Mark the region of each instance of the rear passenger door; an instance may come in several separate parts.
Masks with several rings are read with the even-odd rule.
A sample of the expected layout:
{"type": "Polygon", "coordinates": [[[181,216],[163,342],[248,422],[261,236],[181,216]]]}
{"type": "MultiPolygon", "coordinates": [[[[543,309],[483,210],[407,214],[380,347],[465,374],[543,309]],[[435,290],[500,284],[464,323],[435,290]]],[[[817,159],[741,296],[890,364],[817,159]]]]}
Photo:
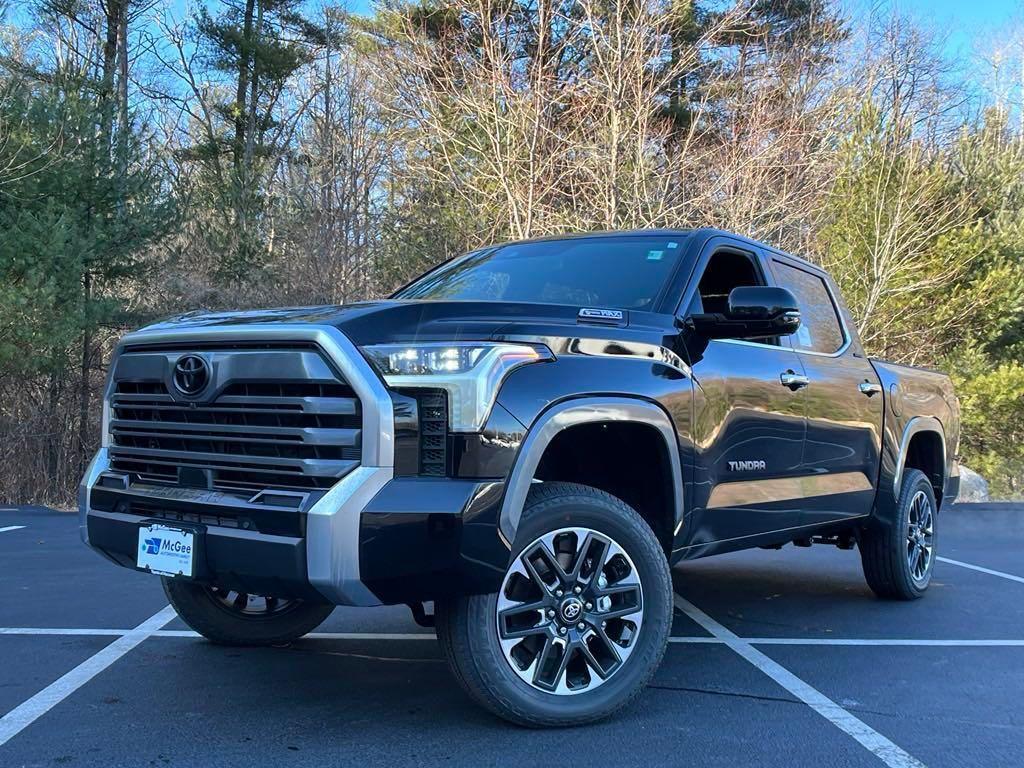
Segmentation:
{"type": "Polygon", "coordinates": [[[807,427],[801,469],[805,485],[801,525],[811,525],[870,514],[879,474],[883,400],[879,379],[846,321],[848,315],[837,299],[837,292],[826,274],[800,262],[772,255],[771,267],[778,283],[794,293],[801,311],[801,327],[790,339],[809,382],[803,394],[807,427]]]}

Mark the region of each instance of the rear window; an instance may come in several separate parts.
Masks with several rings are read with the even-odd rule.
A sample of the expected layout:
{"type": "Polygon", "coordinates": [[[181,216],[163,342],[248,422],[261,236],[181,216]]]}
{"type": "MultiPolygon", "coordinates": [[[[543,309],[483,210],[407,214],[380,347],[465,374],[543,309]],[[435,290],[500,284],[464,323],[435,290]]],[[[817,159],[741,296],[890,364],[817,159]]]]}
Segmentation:
{"type": "Polygon", "coordinates": [[[587,238],[516,243],[478,251],[453,259],[393,295],[397,299],[501,301],[562,304],[650,311],[674,272],[682,252],[683,236],[655,236],[587,238]]]}

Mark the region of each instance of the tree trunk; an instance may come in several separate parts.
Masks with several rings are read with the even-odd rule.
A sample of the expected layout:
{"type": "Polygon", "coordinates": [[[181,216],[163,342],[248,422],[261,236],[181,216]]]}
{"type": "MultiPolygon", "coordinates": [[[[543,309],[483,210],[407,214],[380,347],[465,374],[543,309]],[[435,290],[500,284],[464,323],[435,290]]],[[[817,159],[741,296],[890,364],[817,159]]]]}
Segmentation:
{"type": "Polygon", "coordinates": [[[115,109],[115,77],[117,65],[118,42],[122,17],[126,12],[126,0],[107,0],[105,7],[105,37],[102,53],[103,57],[102,72],[101,114],[100,123],[101,145],[109,160],[115,109]]]}
{"type": "Polygon", "coordinates": [[[58,428],[60,421],[58,410],[60,402],[60,369],[55,365],[49,376],[47,414],[43,426],[46,432],[45,444],[46,448],[46,478],[45,482],[46,494],[48,498],[57,496],[60,490],[58,479],[60,463],[60,444],[63,436],[58,428]]]}
{"type": "MultiPolygon", "coordinates": [[[[108,0],[104,6],[105,18],[105,35],[102,53],[103,57],[101,78],[102,84],[100,106],[99,142],[91,156],[97,160],[91,171],[100,179],[110,176],[113,144],[114,124],[118,101],[115,86],[121,37],[127,38],[127,20],[128,0],[108,0]]],[[[83,319],[80,367],[78,424],[76,446],[80,474],[84,471],[91,442],[89,438],[91,395],[92,346],[94,342],[93,323],[90,313],[93,291],[93,281],[91,266],[88,262],[83,266],[82,279],[82,293],[83,319]]],[[[127,57],[125,49],[121,89],[127,89],[127,57]]],[[[88,201],[89,217],[94,216],[88,201]]],[[[90,217],[90,227],[94,223],[90,217]]]]}
{"type": "Polygon", "coordinates": [[[250,221],[248,200],[253,182],[251,177],[252,147],[254,141],[257,82],[255,45],[258,32],[254,14],[259,7],[255,0],[246,0],[236,96],[234,153],[235,175],[234,180],[235,224],[238,233],[236,269],[242,269],[248,260],[250,237],[249,227],[250,221]]]}
{"type": "MultiPolygon", "coordinates": [[[[87,311],[82,336],[79,392],[79,410],[77,448],[77,452],[79,460],[79,474],[84,473],[89,447],[89,423],[91,396],[91,379],[93,332],[87,311]]],[[[91,302],[92,288],[91,275],[87,270],[83,277],[83,290],[86,309],[91,302]]]]}
{"type": "MultiPolygon", "coordinates": [[[[128,138],[130,130],[129,121],[128,96],[129,67],[128,60],[128,15],[127,0],[123,0],[117,26],[119,48],[118,52],[119,76],[117,91],[117,102],[119,135],[116,145],[116,154],[119,185],[123,185],[127,172],[128,158],[128,138]]],[[[118,204],[118,213],[123,213],[123,195],[119,195],[118,204]]]]}
{"type": "Polygon", "coordinates": [[[253,47],[253,31],[255,0],[246,0],[243,24],[243,31],[241,44],[239,52],[238,79],[236,91],[234,120],[235,130],[233,153],[233,159],[236,171],[240,172],[244,156],[247,120],[247,100],[249,89],[249,76],[252,59],[253,47]]]}

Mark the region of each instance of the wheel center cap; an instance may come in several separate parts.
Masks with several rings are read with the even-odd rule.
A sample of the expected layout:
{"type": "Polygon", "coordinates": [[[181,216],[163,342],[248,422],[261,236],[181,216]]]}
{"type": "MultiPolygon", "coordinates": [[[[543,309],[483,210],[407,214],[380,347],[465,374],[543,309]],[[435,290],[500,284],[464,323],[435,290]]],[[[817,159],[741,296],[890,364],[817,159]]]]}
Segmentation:
{"type": "Polygon", "coordinates": [[[583,612],[583,604],[581,600],[574,597],[570,597],[563,601],[560,607],[560,614],[564,623],[569,624],[576,624],[582,616],[583,612]]]}

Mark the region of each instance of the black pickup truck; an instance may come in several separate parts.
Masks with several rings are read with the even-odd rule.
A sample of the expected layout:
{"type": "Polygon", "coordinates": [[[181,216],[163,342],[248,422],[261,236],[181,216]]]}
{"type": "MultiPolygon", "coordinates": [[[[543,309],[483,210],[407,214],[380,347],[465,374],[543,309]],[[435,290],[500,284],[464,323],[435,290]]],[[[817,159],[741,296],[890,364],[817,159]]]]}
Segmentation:
{"type": "Polygon", "coordinates": [[[881,598],[919,598],[928,586],[935,558],[937,514],[957,493],[958,405],[948,379],[941,374],[868,359],[832,280],[818,266],[721,230],[657,230],[542,239],[487,247],[444,263],[384,300],[340,306],[181,316],[125,336],[112,361],[104,403],[102,444],[80,487],[81,532],[86,543],[120,565],[160,574],[170,603],[191,627],[214,642],[239,645],[285,644],[318,627],[336,605],[409,604],[417,621],[435,627],[455,677],[473,698],[502,717],[526,725],[572,725],[606,716],[643,690],[666,649],[674,607],[670,567],[683,560],[746,548],[825,543],[859,549],[867,582],[881,598]]]}

